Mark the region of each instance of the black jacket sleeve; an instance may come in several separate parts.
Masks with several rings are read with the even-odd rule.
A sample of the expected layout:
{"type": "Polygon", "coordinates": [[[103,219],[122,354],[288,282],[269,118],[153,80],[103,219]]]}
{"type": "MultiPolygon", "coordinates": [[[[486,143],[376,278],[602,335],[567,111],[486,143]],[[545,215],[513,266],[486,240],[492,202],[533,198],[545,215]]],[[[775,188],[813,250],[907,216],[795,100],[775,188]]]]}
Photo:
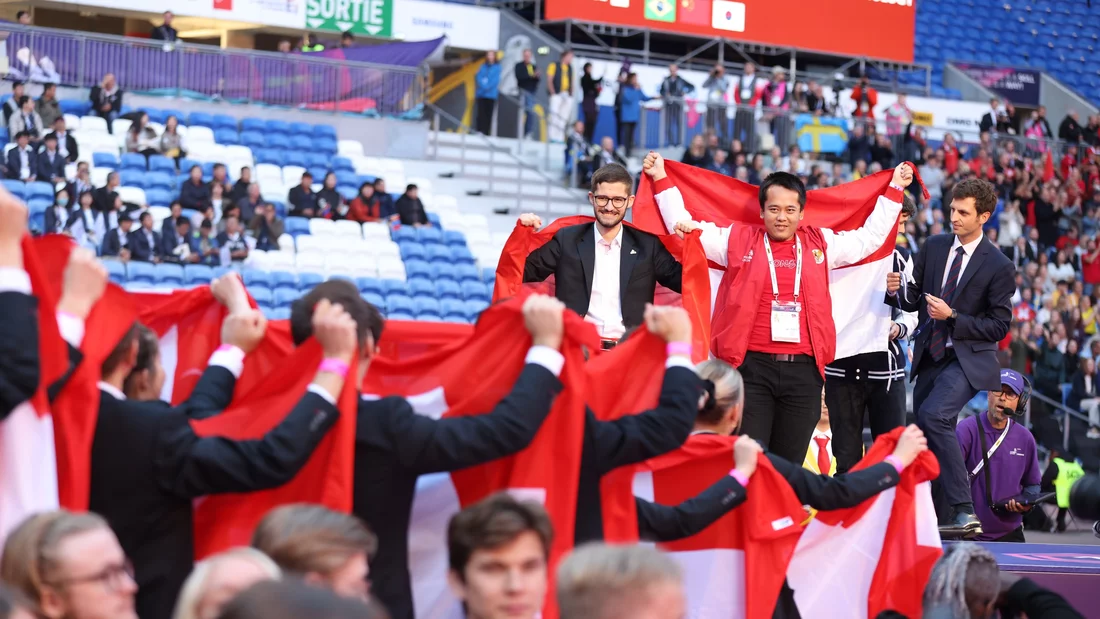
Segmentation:
{"type": "Polygon", "coordinates": [[[669,542],[692,536],[702,531],[730,511],[745,501],[746,491],[737,480],[727,475],[695,497],[675,506],[666,506],[636,498],[638,520],[639,538],[644,541],[661,542],[669,542]]]}
{"type": "Polygon", "coordinates": [[[314,450],[338,419],[339,411],[320,395],[308,391],[278,426],[258,440],[234,440],[218,437],[199,438],[191,427],[189,418],[177,410],[165,413],[158,432],[158,454],[154,466],[161,487],[178,496],[192,498],[211,494],[255,491],[276,487],[290,481],[306,463],[314,450]]]}
{"type": "Polygon", "coordinates": [[[0,314],[3,318],[0,322],[0,419],[6,418],[14,408],[31,397],[37,389],[40,381],[40,368],[37,318],[38,304],[35,297],[18,292],[0,292],[0,314]]]}
{"type": "Polygon", "coordinates": [[[398,405],[386,407],[388,418],[380,431],[362,425],[357,440],[392,451],[403,467],[421,474],[463,469],[516,453],[529,445],[549,413],[554,399],[561,389],[561,382],[545,367],[535,364],[527,364],[508,395],[488,413],[438,419],[415,413],[407,401],[398,399],[398,405]]]}
{"type": "Polygon", "coordinates": [[[83,360],[83,355],[79,349],[67,344],[69,362],[65,372],[56,380],[47,387],[47,396],[49,403],[55,401],[59,395],[61,390],[65,387],[83,360]]]}
{"type": "Polygon", "coordinates": [[[698,378],[693,370],[675,366],[666,370],[658,404],[656,408],[610,421],[596,421],[590,410],[586,432],[591,433],[589,439],[595,447],[594,462],[602,473],[621,466],[637,463],[663,454],[680,447],[688,437],[694,425],[701,388],[698,378]]]}
{"type": "Polygon", "coordinates": [[[179,408],[192,419],[202,419],[215,416],[228,407],[231,402],[236,382],[236,378],[231,371],[221,366],[213,365],[206,368],[194,388],[189,398],[181,404],[179,408]]]}
{"type": "Polygon", "coordinates": [[[842,509],[855,506],[881,492],[898,484],[900,480],[900,475],[894,466],[886,461],[859,471],[850,472],[842,476],[832,477],[816,474],[781,458],[773,454],[767,453],[767,457],[776,469],[789,483],[799,500],[815,509],[824,510],[842,509]]]}
{"type": "Polygon", "coordinates": [[[1013,585],[1004,596],[1004,605],[1002,609],[1017,614],[1009,614],[1005,616],[1016,616],[1020,613],[1026,614],[1027,617],[1035,619],[1083,619],[1083,615],[1071,606],[1061,595],[1049,590],[1026,578],[1022,578],[1013,585]]]}
{"type": "Polygon", "coordinates": [[[543,282],[550,276],[556,273],[557,268],[561,253],[561,245],[559,234],[555,234],[553,238],[541,247],[529,254],[525,264],[523,282],[543,282]]]}
{"type": "Polygon", "coordinates": [[[655,239],[655,245],[654,268],[657,281],[662,285],[680,294],[682,287],[682,266],[680,262],[676,260],[660,241],[659,239],[655,239]]]}
{"type": "Polygon", "coordinates": [[[919,311],[922,298],[923,286],[923,277],[926,266],[929,249],[926,245],[916,256],[913,262],[913,281],[905,283],[906,288],[904,294],[900,289],[896,295],[888,295],[886,301],[891,305],[907,312],[915,312],[919,311]]]}

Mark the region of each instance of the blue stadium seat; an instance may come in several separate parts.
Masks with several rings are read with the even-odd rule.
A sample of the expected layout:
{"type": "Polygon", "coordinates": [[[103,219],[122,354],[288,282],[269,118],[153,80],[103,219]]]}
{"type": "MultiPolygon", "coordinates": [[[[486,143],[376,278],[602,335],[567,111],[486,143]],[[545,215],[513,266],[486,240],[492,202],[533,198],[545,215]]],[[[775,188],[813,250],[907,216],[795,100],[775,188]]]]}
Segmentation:
{"type": "MultiPolygon", "coordinates": [[[[302,167],[307,167],[307,164],[305,154],[302,149],[292,146],[292,148],[285,153],[285,161],[284,165],[292,165],[302,167]]],[[[319,183],[322,179],[315,179],[319,183]]]]}
{"type": "Polygon", "coordinates": [[[137,153],[124,153],[121,157],[121,170],[139,170],[143,172],[147,170],[147,162],[144,155],[137,153]]]}
{"type": "Polygon", "coordinates": [[[399,244],[401,256],[407,263],[412,260],[426,260],[428,256],[428,253],[425,246],[415,242],[403,242],[399,244]]]}
{"type": "Polygon", "coordinates": [[[480,282],[472,281],[466,281],[461,284],[462,297],[468,301],[482,301],[489,302],[491,299],[490,291],[486,285],[480,282]]]}
{"type": "Polygon", "coordinates": [[[456,264],[476,264],[476,259],[467,247],[451,247],[450,250],[452,260],[456,264]]]}
{"type": "Polygon", "coordinates": [[[437,261],[429,263],[433,273],[433,279],[438,280],[449,280],[455,282],[460,281],[458,274],[455,271],[455,265],[453,265],[448,262],[441,262],[437,261]]]}
{"type": "Polygon", "coordinates": [[[375,278],[367,277],[361,277],[356,280],[358,289],[362,294],[373,293],[382,294],[384,289],[381,281],[375,278]]]}
{"type": "Polygon", "coordinates": [[[150,263],[132,261],[128,263],[127,272],[129,282],[145,282],[151,284],[156,280],[154,266],[150,263]]]}
{"type": "Polygon", "coordinates": [[[290,317],[290,308],[280,308],[282,307],[273,309],[268,317],[269,320],[288,320],[290,317]]]}
{"type": "Polygon", "coordinates": [[[425,260],[406,260],[405,265],[406,275],[407,279],[420,278],[428,280],[432,280],[433,272],[430,265],[425,260]]]}
{"type": "Polygon", "coordinates": [[[334,155],[338,149],[338,144],[336,138],[317,138],[314,143],[313,146],[317,151],[331,155],[334,155]]]}
{"type": "Polygon", "coordinates": [[[313,133],[313,126],[308,123],[300,122],[292,122],[289,126],[289,133],[295,135],[302,135],[306,137],[312,137],[313,133]]]}
{"type": "Polygon", "coordinates": [[[443,278],[435,283],[436,296],[441,299],[459,299],[463,298],[462,290],[457,282],[443,278]]]}
{"type": "Polygon", "coordinates": [[[281,167],[286,165],[286,151],[280,148],[269,148],[258,152],[254,151],[254,156],[256,163],[272,164],[281,167]]]}
{"type": "Polygon", "coordinates": [[[39,181],[27,183],[25,195],[28,200],[33,199],[37,197],[49,199],[52,205],[54,197],[54,189],[53,185],[47,182],[39,181]]]}
{"type": "Polygon", "coordinates": [[[146,189],[163,189],[170,192],[176,185],[174,170],[172,174],[162,171],[148,172],[145,176],[144,180],[146,189]]]}
{"type": "Polygon", "coordinates": [[[440,304],[443,318],[446,320],[459,319],[463,322],[467,322],[468,318],[464,302],[454,299],[443,299],[440,304]]]}
{"type": "Polygon", "coordinates": [[[468,317],[471,322],[475,322],[482,311],[484,311],[489,305],[489,301],[485,300],[469,300],[465,302],[468,317]]]}
{"type": "Polygon", "coordinates": [[[417,319],[425,319],[424,315],[427,314],[436,317],[440,316],[441,310],[439,301],[435,297],[418,296],[413,298],[417,319]]]}
{"type": "Polygon", "coordinates": [[[376,292],[369,293],[362,294],[363,299],[383,312],[387,311],[386,310],[385,298],[380,294],[376,292]]]}
{"type": "Polygon", "coordinates": [[[495,283],[496,275],[495,267],[485,267],[482,271],[482,281],[489,284],[495,283]]]}
{"type": "Polygon", "coordinates": [[[455,230],[443,230],[443,239],[445,244],[453,246],[466,246],[466,241],[465,236],[462,232],[455,230]]]}
{"type": "MultiPolygon", "coordinates": [[[[345,200],[349,202],[355,199],[358,194],[358,188],[350,185],[337,185],[337,191],[345,200]]],[[[338,183],[339,181],[339,175],[338,177],[338,183]]]]}
{"type": "Polygon", "coordinates": [[[109,275],[110,281],[117,284],[122,284],[126,283],[127,279],[126,267],[125,264],[117,260],[104,260],[103,262],[109,275]]]}
{"type": "Polygon", "coordinates": [[[382,290],[385,295],[408,295],[407,283],[403,280],[386,279],[381,280],[382,290]]]}
{"type": "Polygon", "coordinates": [[[176,173],[176,165],[174,160],[168,157],[161,155],[152,155],[149,159],[149,170],[156,172],[164,172],[173,175],[176,173]]]}
{"type": "Polygon", "coordinates": [[[118,156],[112,153],[102,152],[94,152],[92,155],[92,162],[95,167],[101,167],[114,169],[118,169],[120,165],[119,158],[118,156]]]}
{"type": "Polygon", "coordinates": [[[320,153],[312,152],[306,154],[306,160],[309,168],[325,168],[326,170],[330,168],[330,157],[320,153]]]}
{"type": "Polygon", "coordinates": [[[260,150],[267,147],[266,137],[263,133],[254,131],[248,131],[240,135],[240,144],[254,150],[252,151],[260,150]]]}
{"type": "Polygon", "coordinates": [[[408,282],[408,289],[414,297],[419,296],[435,296],[436,292],[435,286],[430,279],[418,276],[410,276],[408,282]]]}
{"type": "Polygon", "coordinates": [[[261,286],[249,286],[248,291],[259,306],[260,305],[272,306],[274,300],[274,293],[268,288],[261,286]]]}
{"type": "Polygon", "coordinates": [[[268,148],[275,148],[283,150],[289,149],[291,145],[289,138],[285,134],[277,133],[265,133],[268,148]]]}
{"type": "Polygon", "coordinates": [[[250,146],[252,145],[242,142],[242,136],[234,129],[223,128],[221,129],[217,129],[214,134],[216,143],[224,145],[241,145],[250,146]]]}
{"type": "Polygon", "coordinates": [[[452,252],[450,248],[444,245],[425,245],[428,261],[434,263],[441,263],[452,264],[452,252]]]}
{"type": "Polygon", "coordinates": [[[287,215],[287,208],[285,203],[281,201],[276,200],[272,200],[267,202],[274,208],[277,215],[281,218],[285,219],[287,215]]]}
{"type": "Polygon", "coordinates": [[[28,210],[30,215],[43,214],[43,225],[45,211],[49,209],[53,204],[53,199],[38,196],[27,199],[28,210]]]}
{"type": "Polygon", "coordinates": [[[257,304],[257,308],[268,320],[272,320],[270,315],[276,310],[268,305],[257,304]]]}
{"type": "Polygon", "coordinates": [[[285,219],[285,229],[287,233],[293,235],[309,233],[309,221],[307,218],[294,216],[290,216],[285,219]]]}
{"type": "Polygon", "coordinates": [[[45,233],[45,221],[44,212],[36,212],[30,214],[28,222],[28,228],[32,235],[40,235],[45,233]]]}
{"type": "Polygon", "coordinates": [[[442,230],[441,220],[439,215],[434,212],[429,211],[425,213],[428,220],[432,225],[433,229],[442,230]]]}
{"type": "Polygon", "coordinates": [[[373,184],[377,180],[377,176],[367,174],[357,176],[357,184],[369,183],[373,184]]]}
{"type": "Polygon", "coordinates": [[[337,139],[337,133],[334,126],[325,124],[317,124],[313,130],[313,136],[320,138],[330,138],[334,140],[337,139]]]}
{"type": "Polygon", "coordinates": [[[184,268],[184,285],[198,285],[210,283],[213,279],[213,271],[211,267],[204,265],[186,265],[184,268]]]}
{"type": "Polygon", "coordinates": [[[411,316],[415,314],[415,307],[412,298],[402,294],[386,295],[386,306],[390,314],[397,313],[402,313],[411,316]]]}
{"type": "Polygon", "coordinates": [[[331,159],[331,168],[338,172],[344,171],[350,174],[355,174],[355,169],[353,163],[349,158],[341,156],[336,156],[331,159]]]}
{"type": "MultiPolygon", "coordinates": [[[[273,288],[272,278],[272,274],[268,271],[256,269],[246,269],[242,274],[242,280],[246,287],[250,288],[254,286],[273,288]]],[[[296,283],[294,287],[296,288],[296,283]]]]}
{"type": "Polygon", "coordinates": [[[415,229],[420,242],[426,244],[443,244],[444,240],[444,236],[443,231],[438,228],[432,227],[424,228],[415,229]]]}
{"type": "Polygon", "coordinates": [[[134,169],[124,169],[120,173],[120,181],[123,186],[129,186],[145,188],[145,179],[146,173],[144,170],[134,169]]]}
{"type": "MultiPolygon", "coordinates": [[[[285,271],[275,271],[270,273],[270,287],[276,290],[292,290],[296,291],[298,287],[297,282],[297,277],[294,273],[285,271]]],[[[246,269],[245,274],[247,275],[248,271],[246,269]]]]}
{"type": "Polygon", "coordinates": [[[154,273],[156,283],[166,285],[177,287],[183,285],[185,280],[183,266],[176,264],[162,263],[155,266],[154,273]]]}
{"type": "Polygon", "coordinates": [[[329,280],[345,281],[351,284],[357,288],[357,283],[355,278],[351,276],[343,274],[335,274],[328,277],[329,280]]]}
{"type": "Polygon", "coordinates": [[[418,234],[417,236],[416,228],[408,226],[395,227],[391,232],[391,237],[394,242],[400,244],[404,242],[416,242],[418,234]]]}
{"type": "Polygon", "coordinates": [[[80,100],[62,99],[58,103],[63,114],[72,114],[78,116],[83,116],[89,113],[91,108],[91,104],[89,100],[85,99],[80,100]]]}
{"type": "Polygon", "coordinates": [[[468,264],[457,264],[453,271],[459,282],[470,281],[481,282],[482,280],[481,274],[476,266],[468,264]]]}
{"type": "Polygon", "coordinates": [[[241,132],[249,132],[266,133],[267,129],[267,124],[263,119],[251,117],[246,117],[241,120],[240,125],[241,132]]]}
{"type": "Polygon", "coordinates": [[[277,288],[273,294],[273,306],[280,308],[289,308],[291,304],[301,296],[297,290],[292,290],[284,288],[277,288]]]}
{"type": "Polygon", "coordinates": [[[202,112],[192,112],[188,118],[187,121],[188,126],[200,126],[214,129],[215,127],[213,115],[202,112]]]}
{"type": "Polygon", "coordinates": [[[325,280],[324,276],[322,274],[313,272],[300,272],[298,278],[299,290],[308,291],[325,280]]]}
{"type": "Polygon", "coordinates": [[[187,174],[193,166],[197,165],[201,166],[201,162],[193,159],[187,158],[181,158],[179,165],[179,171],[183,174],[187,174]]]}
{"type": "Polygon", "coordinates": [[[237,130],[238,126],[238,122],[236,118],[230,115],[222,114],[217,114],[213,116],[213,127],[215,130],[220,129],[228,129],[237,130]]]}
{"type": "Polygon", "coordinates": [[[26,184],[22,181],[11,179],[2,179],[0,183],[6,189],[13,195],[22,199],[26,197],[26,184]]]}
{"type": "Polygon", "coordinates": [[[284,121],[278,120],[266,120],[264,132],[270,136],[272,134],[278,134],[287,135],[291,133],[290,124],[284,121]]]}
{"type": "Polygon", "coordinates": [[[303,151],[312,150],[315,146],[313,138],[298,134],[289,136],[289,141],[292,149],[303,151]]]}
{"type": "Polygon", "coordinates": [[[391,311],[387,313],[387,319],[397,321],[412,321],[416,319],[415,316],[410,313],[404,312],[395,312],[391,311]]]}
{"type": "MultiPolygon", "coordinates": [[[[325,167],[322,166],[318,167],[313,167],[309,168],[309,173],[313,176],[314,182],[321,183],[327,174],[329,170],[325,167]]],[[[306,156],[308,157],[308,153],[306,156]]]]}

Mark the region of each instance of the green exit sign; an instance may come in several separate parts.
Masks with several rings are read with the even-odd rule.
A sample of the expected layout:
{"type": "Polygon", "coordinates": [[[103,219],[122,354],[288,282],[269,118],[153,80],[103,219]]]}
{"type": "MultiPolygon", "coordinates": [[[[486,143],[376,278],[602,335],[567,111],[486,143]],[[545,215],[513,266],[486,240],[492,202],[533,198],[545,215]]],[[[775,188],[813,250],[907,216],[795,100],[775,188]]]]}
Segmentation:
{"type": "Polygon", "coordinates": [[[306,25],[308,29],[338,32],[350,32],[354,34],[388,38],[392,36],[392,0],[306,0],[306,25]]]}

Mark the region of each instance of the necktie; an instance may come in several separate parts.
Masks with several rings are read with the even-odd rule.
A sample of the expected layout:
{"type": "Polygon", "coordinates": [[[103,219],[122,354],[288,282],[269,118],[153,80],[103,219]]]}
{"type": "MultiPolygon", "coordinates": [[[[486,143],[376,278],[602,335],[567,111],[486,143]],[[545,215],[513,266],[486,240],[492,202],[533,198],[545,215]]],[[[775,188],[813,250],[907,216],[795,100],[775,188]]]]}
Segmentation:
{"type": "MultiPolygon", "coordinates": [[[[960,246],[956,250],[955,256],[950,267],[947,279],[941,292],[941,299],[949,305],[953,297],[961,270],[964,253],[964,249],[960,246]]],[[[947,328],[946,321],[938,320],[934,322],[930,343],[930,350],[934,360],[938,362],[943,359],[945,353],[947,337],[947,328]]]]}
{"type": "Polygon", "coordinates": [[[813,437],[818,446],[817,463],[819,472],[823,475],[829,475],[831,470],[831,462],[827,448],[829,437],[822,435],[822,436],[813,437]]]}

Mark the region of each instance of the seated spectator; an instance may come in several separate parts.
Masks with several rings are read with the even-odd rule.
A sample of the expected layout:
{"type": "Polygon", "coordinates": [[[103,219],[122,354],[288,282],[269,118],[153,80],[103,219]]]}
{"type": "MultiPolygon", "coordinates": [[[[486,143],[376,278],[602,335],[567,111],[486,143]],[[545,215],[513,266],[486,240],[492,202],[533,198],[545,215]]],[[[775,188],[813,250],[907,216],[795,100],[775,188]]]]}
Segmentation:
{"type": "Polygon", "coordinates": [[[129,242],[132,261],[159,263],[161,259],[160,250],[162,246],[162,241],[159,234],[153,230],[154,224],[152,214],[144,211],[139,218],[140,227],[130,234],[129,242]]]}
{"type": "Polygon", "coordinates": [[[213,167],[212,172],[212,180],[208,183],[212,195],[215,186],[221,186],[223,196],[231,194],[232,188],[231,183],[227,175],[227,169],[225,165],[217,162],[213,167]]]}
{"type": "Polygon", "coordinates": [[[178,133],[179,122],[177,117],[173,115],[166,119],[164,131],[160,137],[159,144],[159,149],[160,153],[167,157],[174,159],[178,168],[180,159],[186,156],[187,151],[184,137],[178,133]]]}
{"type": "Polygon", "coordinates": [[[214,233],[214,225],[211,219],[205,217],[199,225],[199,234],[191,238],[191,245],[192,253],[199,256],[199,263],[209,266],[217,266],[221,265],[220,245],[214,233]]]}
{"type": "Polygon", "coordinates": [[[24,521],[7,537],[0,562],[0,580],[9,585],[31,600],[44,617],[136,619],[135,604],[136,585],[133,568],[114,533],[104,518],[94,513],[76,514],[63,510],[35,514],[24,521]]]}
{"type": "Polygon", "coordinates": [[[8,125],[9,135],[17,135],[22,132],[28,133],[30,143],[37,144],[41,137],[46,133],[44,124],[40,116],[35,110],[35,102],[28,96],[24,95],[19,102],[20,110],[13,115],[8,125]]]}
{"type": "Polygon", "coordinates": [[[77,243],[94,251],[98,250],[101,244],[106,237],[106,233],[109,228],[105,213],[94,210],[94,202],[91,198],[91,194],[80,194],[78,207],[72,214],[66,226],[70,234],[77,243]]]}
{"type": "MultiPolygon", "coordinates": [[[[250,196],[251,187],[255,185],[251,178],[251,168],[248,166],[243,166],[240,170],[240,174],[238,180],[232,185],[232,189],[229,195],[231,202],[238,204],[242,199],[250,196]]],[[[246,214],[251,215],[251,213],[246,214]]]]}
{"type": "Polygon", "coordinates": [[[887,169],[893,167],[894,153],[889,140],[886,135],[878,135],[875,143],[871,148],[871,153],[872,163],[878,163],[882,169],[887,169]]]}
{"type": "Polygon", "coordinates": [[[334,172],[329,171],[325,176],[323,180],[322,187],[315,195],[314,199],[315,209],[315,216],[330,219],[338,220],[342,219],[346,216],[347,210],[342,197],[336,190],[337,179],[334,172]]]}
{"type": "Polygon", "coordinates": [[[227,604],[218,619],[300,619],[304,617],[315,619],[389,619],[390,615],[376,601],[364,602],[339,596],[331,591],[290,579],[279,581],[267,581],[258,583],[243,592],[227,604]]]}
{"type": "Polygon", "coordinates": [[[712,156],[711,152],[707,150],[705,139],[702,134],[698,134],[692,138],[688,148],[685,151],[681,159],[682,163],[706,169],[711,164],[712,156]]]}
{"type": "Polygon", "coordinates": [[[203,183],[202,177],[203,173],[201,166],[196,164],[192,166],[189,172],[189,179],[181,185],[180,190],[179,201],[184,208],[196,209],[201,210],[205,204],[209,203],[211,199],[211,193],[210,188],[207,184],[203,183]]]}
{"type": "Polygon", "coordinates": [[[240,593],[258,582],[281,579],[281,570],[269,557],[251,547],[237,547],[210,557],[198,563],[183,585],[172,619],[216,619],[224,606],[240,593]]]}
{"type": "Polygon", "coordinates": [[[375,195],[378,197],[380,205],[380,213],[391,213],[390,220],[395,221],[397,218],[397,211],[395,207],[393,197],[387,192],[384,179],[380,178],[376,178],[374,185],[375,195]]]}
{"type": "Polygon", "coordinates": [[[35,109],[43,123],[43,127],[49,127],[53,126],[56,120],[63,117],[63,113],[60,108],[59,102],[56,97],[57,85],[52,83],[47,83],[40,98],[36,103],[35,109]]]}
{"type": "Polygon", "coordinates": [[[308,171],[303,173],[300,185],[290,189],[288,193],[288,203],[290,206],[290,215],[302,217],[314,217],[316,208],[314,195],[312,188],[313,177],[308,171]]]}
{"type": "Polygon", "coordinates": [[[51,208],[47,209],[44,215],[44,232],[48,234],[61,234],[66,232],[66,226],[70,217],[70,201],[67,189],[61,189],[56,192],[55,197],[54,204],[51,208]]]}
{"type": "Polygon", "coordinates": [[[265,515],[254,531],[251,545],[271,558],[283,571],[300,576],[306,583],[330,589],[340,596],[368,601],[369,597],[369,573],[368,558],[377,549],[377,539],[364,522],[355,516],[337,512],[318,505],[294,504],[276,508],[265,515]]]}
{"type": "Polygon", "coordinates": [[[225,232],[227,224],[226,221],[228,217],[233,216],[237,218],[238,222],[241,222],[240,208],[234,205],[226,204],[224,209],[221,212],[221,216],[215,226],[215,229],[218,234],[225,232]]]}
{"type": "Polygon", "coordinates": [[[614,149],[614,141],[610,136],[606,136],[601,139],[600,149],[595,153],[590,161],[589,166],[593,171],[611,163],[617,163],[626,167],[626,162],[614,149]]]}
{"type": "Polygon", "coordinates": [[[284,222],[277,214],[274,207],[269,204],[261,203],[254,209],[254,215],[249,224],[249,229],[252,236],[256,241],[256,249],[264,251],[276,251],[280,250],[279,239],[284,232],[284,222]]]}
{"type": "Polygon", "coordinates": [[[149,122],[149,114],[142,113],[133,121],[126,134],[125,145],[126,152],[139,153],[145,156],[147,161],[151,155],[158,154],[159,140],[154,129],[148,126],[149,122]]]}
{"type": "Polygon", "coordinates": [[[728,176],[732,176],[732,171],[728,162],[727,159],[726,151],[719,149],[714,151],[712,161],[710,165],[707,169],[728,176]]]}
{"type": "Polygon", "coordinates": [[[1069,261],[1065,250],[1058,250],[1054,257],[1053,263],[1048,265],[1047,273],[1053,282],[1071,281],[1077,278],[1076,272],[1073,266],[1069,261]]]}
{"type": "Polygon", "coordinates": [[[242,221],[252,222],[254,215],[262,204],[264,204],[261,195],[261,189],[258,183],[240,181],[234,187],[233,195],[242,182],[246,185],[244,185],[246,194],[237,200],[231,197],[230,201],[240,209],[240,215],[242,221]]]}
{"type": "Polygon", "coordinates": [[[133,220],[131,216],[124,215],[119,218],[118,227],[112,229],[107,233],[102,245],[101,254],[104,257],[117,257],[124,262],[129,260],[130,254],[129,241],[133,226],[133,220]]]}
{"type": "Polygon", "coordinates": [[[358,195],[349,204],[347,219],[363,223],[392,219],[396,215],[392,212],[383,212],[381,198],[376,194],[373,184],[369,182],[365,182],[360,186],[358,195]]]}
{"type": "Polygon", "coordinates": [[[89,97],[92,105],[92,112],[107,121],[108,132],[113,133],[113,121],[121,114],[122,98],[123,92],[118,88],[114,74],[107,73],[100,84],[95,86],[91,89],[89,97]]]}
{"type": "Polygon", "coordinates": [[[176,225],[179,219],[183,218],[182,211],[182,206],[179,200],[171,202],[170,209],[170,216],[163,220],[162,225],[161,234],[162,238],[173,235],[175,232],[176,225]]]}
{"type": "Polygon", "coordinates": [[[96,189],[94,193],[94,205],[97,210],[105,213],[115,209],[119,198],[118,194],[116,190],[120,184],[120,177],[118,172],[114,171],[109,173],[104,187],[96,189]]]}
{"type": "Polygon", "coordinates": [[[66,182],[65,175],[66,159],[57,151],[57,137],[51,133],[46,136],[43,142],[44,146],[37,156],[37,178],[55,185],[66,182]]]}
{"type": "Polygon", "coordinates": [[[67,129],[66,122],[63,116],[59,116],[52,124],[54,130],[46,136],[53,135],[57,140],[58,150],[66,159],[67,163],[76,163],[79,156],[79,148],[76,139],[67,129]]]}
{"type": "Polygon", "coordinates": [[[237,209],[239,218],[239,210],[237,206],[224,198],[225,191],[223,185],[213,183],[210,187],[211,194],[210,199],[210,205],[216,212],[220,214],[218,218],[219,222],[224,218],[230,209],[237,209]]]}
{"type": "Polygon", "coordinates": [[[405,193],[398,199],[395,205],[398,214],[402,225],[422,227],[431,225],[429,221],[423,204],[418,195],[418,187],[414,184],[409,184],[406,189],[405,193]]]}
{"type": "Polygon", "coordinates": [[[20,102],[25,94],[25,86],[23,82],[16,81],[12,85],[12,90],[11,97],[3,105],[2,111],[4,116],[3,118],[4,126],[8,126],[13,116],[21,112],[20,102]]]}
{"type": "Polygon", "coordinates": [[[191,232],[191,221],[185,217],[166,219],[175,222],[175,229],[162,235],[162,241],[161,254],[165,262],[184,264],[198,263],[199,255],[192,253],[190,244],[191,232]]]}
{"type": "Polygon", "coordinates": [[[15,134],[16,147],[7,152],[7,175],[9,179],[31,182],[36,181],[37,167],[37,157],[35,151],[30,144],[30,135],[26,132],[20,132],[15,134]]]}
{"type": "Polygon", "coordinates": [[[249,248],[245,238],[241,231],[239,220],[236,214],[229,214],[224,218],[225,226],[225,231],[219,234],[217,238],[218,244],[223,252],[228,252],[229,259],[234,262],[243,262],[248,256],[249,252],[249,248]]]}
{"type": "Polygon", "coordinates": [[[1096,380],[1095,361],[1090,357],[1081,357],[1078,366],[1078,370],[1071,379],[1071,390],[1066,402],[1068,407],[1088,414],[1090,426],[1100,426],[1100,391],[1097,387],[1096,380]]]}

